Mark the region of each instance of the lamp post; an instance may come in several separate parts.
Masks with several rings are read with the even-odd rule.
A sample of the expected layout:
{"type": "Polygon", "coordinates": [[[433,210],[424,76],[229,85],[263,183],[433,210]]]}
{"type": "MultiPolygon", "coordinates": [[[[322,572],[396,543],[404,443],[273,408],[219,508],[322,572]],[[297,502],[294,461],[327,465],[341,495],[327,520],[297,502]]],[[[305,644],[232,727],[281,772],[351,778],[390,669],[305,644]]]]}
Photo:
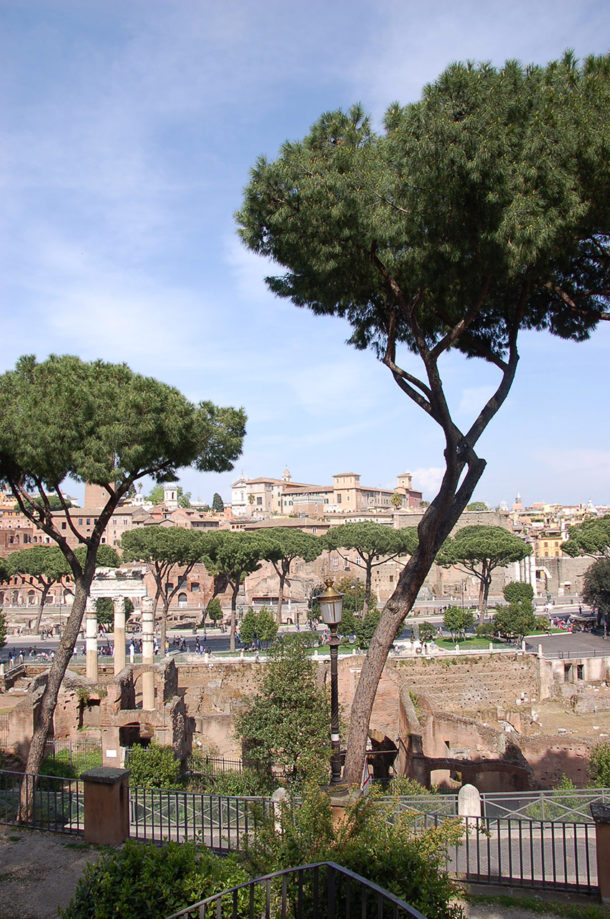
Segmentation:
{"type": "Polygon", "coordinates": [[[341,783],[341,763],[339,725],[338,687],[338,652],[339,640],[337,634],[337,630],[342,618],[343,595],[332,588],[332,579],[325,580],[326,588],[317,598],[324,623],[329,627],[330,633],[331,690],[331,786],[341,783]]]}

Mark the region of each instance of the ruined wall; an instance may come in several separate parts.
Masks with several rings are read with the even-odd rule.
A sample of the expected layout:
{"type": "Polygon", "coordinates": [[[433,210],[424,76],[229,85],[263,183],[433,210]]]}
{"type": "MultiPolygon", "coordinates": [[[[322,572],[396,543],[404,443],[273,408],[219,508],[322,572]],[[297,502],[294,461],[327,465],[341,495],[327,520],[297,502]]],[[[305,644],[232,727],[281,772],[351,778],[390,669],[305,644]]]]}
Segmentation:
{"type": "Polygon", "coordinates": [[[516,652],[512,654],[501,654],[448,658],[431,660],[423,659],[395,660],[389,663],[414,692],[426,694],[435,708],[458,714],[479,713],[486,710],[495,711],[497,707],[512,708],[522,697],[532,701],[539,699],[538,660],[533,656],[516,652]]]}

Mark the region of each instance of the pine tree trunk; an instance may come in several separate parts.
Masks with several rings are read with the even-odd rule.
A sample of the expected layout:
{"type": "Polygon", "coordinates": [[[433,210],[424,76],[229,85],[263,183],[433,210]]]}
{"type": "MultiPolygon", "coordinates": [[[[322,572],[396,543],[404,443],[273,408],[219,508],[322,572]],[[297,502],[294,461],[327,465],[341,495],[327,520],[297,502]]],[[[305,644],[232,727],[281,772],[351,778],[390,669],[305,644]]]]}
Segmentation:
{"type": "Polygon", "coordinates": [[[371,590],[372,576],[372,570],[370,564],[366,566],[365,587],[365,593],[363,606],[362,613],[362,618],[364,619],[369,611],[371,590]]]}
{"type": "Polygon", "coordinates": [[[279,576],[279,589],[277,606],[276,611],[276,620],[279,626],[281,626],[282,620],[283,596],[286,576],[283,572],[279,576]]]}
{"type": "Polygon", "coordinates": [[[230,636],[230,651],[235,653],[236,647],[235,637],[236,627],[236,606],[240,583],[238,579],[236,585],[233,587],[231,603],[230,636]]]}
{"type": "Polygon", "coordinates": [[[426,511],[418,527],[418,547],[400,575],[396,589],[386,604],[368,650],[353,700],[351,714],[343,779],[350,784],[360,784],[367,743],[369,724],[379,682],[392,644],[405,618],[411,609],[439,550],[466,506],[485,468],[485,462],[475,457],[458,489],[461,468],[456,466],[447,472],[438,494],[426,511]]]}
{"type": "MultiPolygon", "coordinates": [[[[49,671],[46,685],[36,715],[36,723],[29,750],[25,768],[25,774],[38,775],[44,756],[46,741],[52,728],[53,715],[62,681],[68,668],[81,627],[92,577],[75,584],[75,595],[71,612],[61,634],[59,645],[49,671]]],[[[24,780],[21,787],[18,821],[26,824],[31,817],[36,781],[28,782],[24,780]]]]}
{"type": "Polygon", "coordinates": [[[42,588],[39,613],[36,621],[34,630],[36,634],[39,634],[40,626],[48,593],[50,589],[50,583],[42,588]]]}

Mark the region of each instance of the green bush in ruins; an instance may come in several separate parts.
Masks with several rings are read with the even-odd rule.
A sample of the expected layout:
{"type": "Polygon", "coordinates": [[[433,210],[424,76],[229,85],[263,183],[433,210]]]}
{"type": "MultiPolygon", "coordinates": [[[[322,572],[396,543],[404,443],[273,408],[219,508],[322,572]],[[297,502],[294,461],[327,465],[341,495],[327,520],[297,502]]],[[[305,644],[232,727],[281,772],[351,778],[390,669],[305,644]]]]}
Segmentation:
{"type": "Polygon", "coordinates": [[[130,785],[134,787],[157,788],[162,788],[166,789],[180,787],[181,765],[175,755],[172,747],[160,745],[153,741],[149,746],[134,745],[129,756],[128,766],[130,773],[130,785]]]}
{"type": "MultiPolygon", "coordinates": [[[[159,847],[128,840],[122,848],[104,855],[94,864],[87,865],[74,896],[65,910],[59,909],[61,919],[138,919],[145,915],[149,919],[161,919],[186,906],[247,880],[246,873],[233,856],[221,858],[192,843],[168,843],[159,847]]],[[[243,901],[237,903],[243,910],[247,905],[247,894],[243,893],[243,901]]]]}
{"type": "Polygon", "coordinates": [[[598,743],[592,750],[589,767],[590,774],[594,785],[606,788],[610,787],[610,744],[606,743],[598,743]]]}

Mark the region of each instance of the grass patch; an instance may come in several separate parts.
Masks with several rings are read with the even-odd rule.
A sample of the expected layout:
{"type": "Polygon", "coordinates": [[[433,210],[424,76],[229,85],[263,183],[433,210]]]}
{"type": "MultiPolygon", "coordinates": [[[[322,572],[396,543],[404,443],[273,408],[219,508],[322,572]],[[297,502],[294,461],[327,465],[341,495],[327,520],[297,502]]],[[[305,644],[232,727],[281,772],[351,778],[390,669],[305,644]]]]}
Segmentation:
{"type": "Polygon", "coordinates": [[[544,900],[534,896],[489,895],[475,894],[466,891],[463,898],[473,904],[485,904],[505,907],[520,911],[527,910],[541,915],[548,914],[564,917],[568,919],[610,919],[610,909],[599,904],[569,903],[560,901],[544,900]]]}
{"type": "MultiPolygon", "coordinates": [[[[460,650],[477,649],[489,649],[490,639],[474,637],[473,638],[459,639],[457,642],[450,639],[443,638],[436,639],[435,644],[440,648],[446,650],[454,650],[457,643],[459,646],[460,650]]],[[[505,648],[507,644],[495,641],[493,644],[494,648],[505,648]]]]}

